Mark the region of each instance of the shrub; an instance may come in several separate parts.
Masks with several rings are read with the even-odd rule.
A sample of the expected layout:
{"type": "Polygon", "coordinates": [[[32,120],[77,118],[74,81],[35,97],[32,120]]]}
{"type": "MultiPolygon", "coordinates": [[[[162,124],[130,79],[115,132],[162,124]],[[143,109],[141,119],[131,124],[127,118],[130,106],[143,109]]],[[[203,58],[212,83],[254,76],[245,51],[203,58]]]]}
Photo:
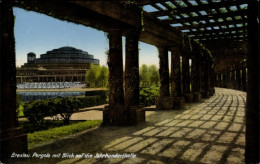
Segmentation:
{"type": "Polygon", "coordinates": [[[108,91],[106,90],[95,90],[93,91],[86,91],[85,94],[86,97],[91,96],[100,96],[102,98],[106,98],[108,95],[108,91]]]}
{"type": "Polygon", "coordinates": [[[103,104],[107,103],[106,102],[106,97],[100,96],[88,96],[86,97],[80,97],[76,98],[81,102],[80,108],[84,108],[88,107],[95,106],[103,104]]]}
{"type": "Polygon", "coordinates": [[[69,120],[71,116],[74,112],[79,110],[79,108],[83,108],[88,107],[99,105],[106,103],[106,98],[103,94],[103,96],[97,96],[77,97],[71,97],[57,98],[45,100],[39,100],[31,102],[29,102],[24,105],[24,116],[28,119],[30,123],[38,128],[39,127],[43,127],[44,123],[44,118],[50,116],[48,117],[54,116],[58,114],[62,117],[65,124],[69,124],[69,120]]]}
{"type": "Polygon", "coordinates": [[[44,122],[44,118],[47,116],[50,116],[50,111],[46,100],[37,100],[39,101],[34,101],[31,103],[26,103],[24,106],[24,116],[28,118],[29,122],[37,127],[43,126],[44,122]]]}
{"type": "Polygon", "coordinates": [[[140,91],[140,100],[139,98],[140,104],[142,104],[143,106],[147,106],[154,105],[157,97],[159,96],[159,88],[157,87],[151,87],[147,88],[141,88],[140,91]]]}
{"type": "Polygon", "coordinates": [[[64,97],[63,99],[62,97],[58,103],[56,103],[56,109],[55,113],[59,113],[63,119],[64,123],[65,124],[69,124],[69,120],[72,114],[76,111],[78,111],[81,103],[80,102],[77,98],[64,97]]]}

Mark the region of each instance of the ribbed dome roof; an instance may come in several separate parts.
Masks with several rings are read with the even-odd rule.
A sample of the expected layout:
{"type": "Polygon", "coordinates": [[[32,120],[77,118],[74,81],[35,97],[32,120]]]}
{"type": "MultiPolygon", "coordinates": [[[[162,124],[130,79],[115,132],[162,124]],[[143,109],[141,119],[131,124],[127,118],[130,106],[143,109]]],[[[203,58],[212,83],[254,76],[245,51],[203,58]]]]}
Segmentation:
{"type": "Polygon", "coordinates": [[[32,52],[31,52],[26,55],[30,56],[36,56],[36,54],[32,52]]]}
{"type": "Polygon", "coordinates": [[[73,47],[65,46],[63,47],[62,47],[48,51],[44,54],[42,54],[41,53],[40,58],[36,59],[36,63],[90,63],[99,64],[99,60],[98,59],[94,59],[94,56],[85,51],[78,49],[77,49],[73,47]]]}
{"type": "Polygon", "coordinates": [[[60,50],[79,50],[73,47],[65,46],[57,49],[60,50]]]}

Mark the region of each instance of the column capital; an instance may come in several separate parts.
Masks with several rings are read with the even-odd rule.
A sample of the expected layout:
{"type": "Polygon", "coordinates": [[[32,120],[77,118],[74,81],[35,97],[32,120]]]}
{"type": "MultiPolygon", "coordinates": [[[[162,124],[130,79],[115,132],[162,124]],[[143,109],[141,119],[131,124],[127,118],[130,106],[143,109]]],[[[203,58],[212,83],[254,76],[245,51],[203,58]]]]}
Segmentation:
{"type": "Polygon", "coordinates": [[[107,30],[108,34],[108,38],[112,35],[122,35],[122,32],[124,32],[120,29],[109,29],[107,30]]]}
{"type": "Polygon", "coordinates": [[[128,37],[133,35],[137,36],[135,35],[139,36],[141,31],[138,29],[127,29],[122,32],[127,36],[125,37],[128,37]]]}
{"type": "Polygon", "coordinates": [[[171,53],[177,54],[175,53],[181,54],[181,47],[176,45],[177,46],[171,46],[169,47],[169,51],[171,51],[171,53]]]}

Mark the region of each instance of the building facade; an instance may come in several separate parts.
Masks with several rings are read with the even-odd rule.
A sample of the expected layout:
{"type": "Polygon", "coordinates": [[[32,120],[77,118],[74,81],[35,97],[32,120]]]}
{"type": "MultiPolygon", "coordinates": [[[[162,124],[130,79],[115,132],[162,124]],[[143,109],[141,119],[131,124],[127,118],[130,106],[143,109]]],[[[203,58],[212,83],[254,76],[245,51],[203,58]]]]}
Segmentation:
{"type": "Polygon", "coordinates": [[[16,76],[17,84],[28,82],[84,82],[85,80],[86,71],[89,69],[91,64],[95,64],[99,65],[99,60],[94,58],[94,56],[84,51],[71,47],[65,46],[67,47],[63,47],[49,51],[44,54],[40,55],[40,58],[36,58],[36,54],[31,52],[27,54],[27,63],[26,63],[16,70],[16,76]]]}

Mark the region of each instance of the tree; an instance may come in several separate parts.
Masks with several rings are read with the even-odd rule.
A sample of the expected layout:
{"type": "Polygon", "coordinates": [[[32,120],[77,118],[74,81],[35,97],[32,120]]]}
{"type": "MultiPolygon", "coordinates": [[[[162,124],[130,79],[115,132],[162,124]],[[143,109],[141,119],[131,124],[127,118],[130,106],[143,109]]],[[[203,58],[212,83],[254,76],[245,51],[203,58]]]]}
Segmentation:
{"type": "Polygon", "coordinates": [[[101,82],[101,86],[104,87],[106,87],[108,83],[108,68],[104,66],[102,66],[100,70],[100,74],[98,78],[98,81],[101,82]]]}
{"type": "Polygon", "coordinates": [[[149,84],[149,80],[148,82],[149,78],[148,69],[147,65],[143,64],[142,65],[140,69],[140,80],[141,86],[148,86],[149,84]]]}
{"type": "Polygon", "coordinates": [[[95,85],[95,80],[96,78],[94,69],[89,69],[86,74],[86,84],[90,87],[94,87],[95,85]]]}
{"type": "Polygon", "coordinates": [[[91,64],[91,68],[87,71],[86,76],[86,80],[85,80],[87,85],[90,87],[103,87],[107,86],[108,80],[108,68],[104,66],[101,67],[101,66],[93,64],[91,64]]]}
{"type": "Polygon", "coordinates": [[[148,69],[149,71],[149,77],[150,85],[153,85],[158,86],[159,80],[159,73],[157,67],[155,65],[151,65],[151,67],[150,65],[148,69]]]}

